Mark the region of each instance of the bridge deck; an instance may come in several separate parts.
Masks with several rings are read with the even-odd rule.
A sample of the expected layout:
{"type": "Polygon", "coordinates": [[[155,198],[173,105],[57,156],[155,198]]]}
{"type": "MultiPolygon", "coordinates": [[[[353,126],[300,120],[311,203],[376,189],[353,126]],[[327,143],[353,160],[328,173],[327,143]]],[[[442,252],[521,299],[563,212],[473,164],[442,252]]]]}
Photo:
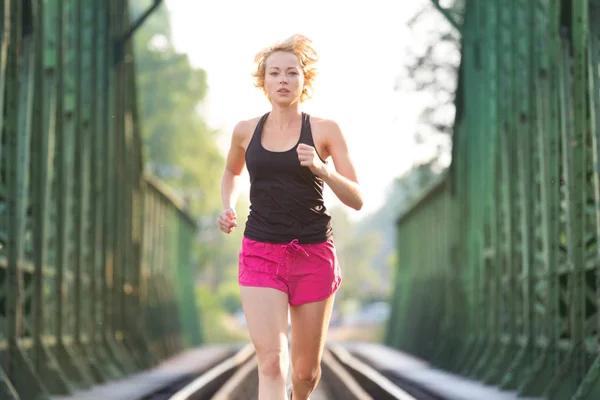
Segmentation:
{"type": "Polygon", "coordinates": [[[486,386],[476,381],[470,380],[464,377],[446,372],[433,367],[424,361],[383,345],[367,343],[340,343],[348,352],[370,364],[379,371],[385,371],[386,375],[396,376],[406,381],[412,382],[419,386],[448,399],[461,400],[542,400],[538,398],[526,397],[518,397],[515,392],[501,391],[494,387],[486,386]]]}
{"type": "Polygon", "coordinates": [[[72,396],[53,396],[52,400],[136,400],[149,395],[159,389],[170,385],[188,376],[200,375],[216,363],[234,354],[237,348],[232,346],[221,345],[207,346],[192,349],[165,361],[153,369],[128,376],[118,381],[114,381],[85,390],[76,391],[72,396]]]}
{"type": "MultiPolygon", "coordinates": [[[[353,355],[363,360],[388,377],[393,381],[397,377],[421,387],[444,398],[450,398],[454,400],[527,400],[538,400],[540,399],[518,397],[515,392],[500,391],[494,387],[486,386],[478,382],[434,368],[424,361],[383,345],[370,343],[346,342],[338,344],[353,355]]],[[[51,400],[132,400],[142,398],[161,388],[168,386],[186,377],[199,375],[206,371],[213,365],[234,354],[239,348],[235,346],[216,345],[214,346],[204,346],[190,350],[164,362],[152,370],[146,371],[127,377],[122,380],[97,386],[87,390],[78,391],[71,396],[55,396],[51,400]]],[[[311,400],[335,400],[334,395],[328,391],[327,382],[321,381],[315,393],[311,396],[311,400]]],[[[288,374],[288,383],[291,378],[288,374]]],[[[256,400],[252,398],[243,400],[256,400]]]]}

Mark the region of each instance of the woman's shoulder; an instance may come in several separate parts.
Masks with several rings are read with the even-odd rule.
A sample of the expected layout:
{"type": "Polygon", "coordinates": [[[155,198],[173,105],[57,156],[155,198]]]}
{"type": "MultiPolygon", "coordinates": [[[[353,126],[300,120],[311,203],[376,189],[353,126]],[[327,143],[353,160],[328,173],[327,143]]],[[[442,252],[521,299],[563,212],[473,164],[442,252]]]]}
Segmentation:
{"type": "Polygon", "coordinates": [[[332,119],[327,118],[307,113],[309,116],[311,124],[326,124],[324,125],[331,124],[335,124],[336,122],[332,119]]]}
{"type": "Polygon", "coordinates": [[[310,115],[310,120],[311,128],[315,134],[328,136],[335,135],[341,135],[341,130],[339,124],[333,119],[310,115]]]}
{"type": "Polygon", "coordinates": [[[253,131],[256,127],[261,118],[261,116],[257,117],[256,117],[248,119],[239,120],[236,124],[234,130],[239,132],[244,131],[244,132],[253,131]]]}
{"type": "Polygon", "coordinates": [[[233,137],[241,141],[244,141],[249,139],[252,135],[257,126],[261,118],[260,116],[252,118],[249,119],[239,120],[234,127],[233,132],[233,137]]]}

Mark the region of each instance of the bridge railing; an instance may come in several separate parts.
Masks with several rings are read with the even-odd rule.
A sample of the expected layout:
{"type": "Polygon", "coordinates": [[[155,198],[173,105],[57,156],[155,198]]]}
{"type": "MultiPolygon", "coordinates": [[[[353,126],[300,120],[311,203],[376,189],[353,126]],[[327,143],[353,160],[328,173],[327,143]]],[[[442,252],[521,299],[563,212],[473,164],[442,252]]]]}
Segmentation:
{"type": "MultiPolygon", "coordinates": [[[[441,340],[451,321],[444,317],[442,310],[446,309],[448,302],[457,301],[456,292],[451,292],[450,287],[456,284],[450,260],[450,239],[449,235],[453,221],[451,209],[451,197],[449,193],[447,179],[444,177],[428,187],[414,204],[397,221],[397,268],[394,279],[394,296],[392,300],[392,313],[386,339],[389,345],[406,349],[428,359],[436,358],[447,344],[449,338],[441,340]]],[[[454,336],[459,335],[460,324],[456,323],[453,328],[454,336]]]]}
{"type": "Polygon", "coordinates": [[[456,103],[457,111],[453,142],[453,162],[443,183],[399,221],[398,267],[393,316],[387,341],[447,369],[527,395],[545,395],[549,398],[600,398],[600,263],[598,242],[600,193],[600,69],[600,1],[594,0],[569,1],[471,1],[466,2],[462,36],[462,57],[456,103]],[[443,201],[447,215],[442,218],[443,201]]]}
{"type": "Polygon", "coordinates": [[[126,3],[120,0],[28,0],[3,2],[0,21],[0,119],[0,390],[2,399],[44,399],[49,394],[62,394],[134,372],[201,340],[199,323],[194,301],[191,251],[197,226],[170,192],[153,179],[144,175],[135,87],[134,60],[129,42],[122,40],[130,27],[126,3]]]}

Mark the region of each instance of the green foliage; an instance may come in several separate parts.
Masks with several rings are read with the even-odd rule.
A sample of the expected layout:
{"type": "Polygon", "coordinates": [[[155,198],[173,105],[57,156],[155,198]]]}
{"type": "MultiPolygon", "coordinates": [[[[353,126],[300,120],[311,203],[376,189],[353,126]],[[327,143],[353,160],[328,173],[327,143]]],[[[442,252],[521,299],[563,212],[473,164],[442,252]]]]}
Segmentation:
{"type": "Polygon", "coordinates": [[[219,290],[219,286],[225,282],[237,282],[238,262],[238,257],[239,253],[248,211],[247,201],[243,199],[238,201],[236,211],[238,216],[237,220],[238,226],[231,234],[227,235],[221,232],[216,228],[217,212],[205,218],[203,232],[201,239],[206,245],[201,251],[201,263],[203,266],[203,277],[209,284],[211,288],[215,293],[219,290]]]}
{"type": "Polygon", "coordinates": [[[350,221],[343,207],[335,207],[331,209],[334,238],[339,262],[342,269],[343,283],[337,297],[342,301],[349,299],[360,299],[367,296],[371,296],[375,293],[380,293],[387,286],[380,274],[374,273],[375,269],[372,262],[381,247],[382,236],[376,229],[366,234],[361,233],[358,226],[350,221]]]}
{"type": "MultiPolygon", "coordinates": [[[[171,36],[168,11],[163,4],[147,21],[134,36],[138,95],[144,143],[144,153],[147,170],[173,188],[188,201],[190,212],[195,215],[207,214],[215,211],[220,205],[219,194],[220,174],[224,161],[216,145],[217,132],[209,128],[198,111],[198,107],[206,97],[208,91],[207,76],[204,70],[192,67],[186,54],[178,53],[170,40],[171,36]]],[[[135,14],[140,13],[150,2],[145,0],[135,0],[131,2],[135,14]]]]}
{"type": "Polygon", "coordinates": [[[220,303],[222,299],[215,295],[213,291],[206,285],[201,285],[196,288],[197,305],[203,321],[203,326],[204,344],[210,344],[217,343],[221,344],[243,342],[248,340],[247,332],[237,324],[220,303]]]}
{"type": "MultiPolygon", "coordinates": [[[[218,132],[209,128],[198,110],[208,94],[207,76],[206,72],[191,65],[187,55],[177,52],[173,44],[168,10],[163,3],[146,21],[134,36],[134,42],[137,86],[144,148],[145,165],[148,172],[167,184],[185,200],[189,211],[200,223],[200,238],[194,249],[197,266],[203,269],[202,278],[208,281],[212,292],[216,291],[220,283],[234,279],[237,268],[237,256],[241,239],[241,227],[228,237],[216,229],[216,220],[221,207],[220,194],[220,181],[225,160],[216,145],[218,132]]],[[[148,0],[130,0],[133,18],[137,18],[152,2],[148,0]]],[[[241,201],[237,210],[241,216],[238,226],[243,227],[247,205],[241,201]]]]}
{"type": "Polygon", "coordinates": [[[226,311],[232,314],[239,310],[241,307],[239,288],[236,280],[232,279],[224,282],[219,285],[218,294],[219,303],[222,308],[226,311]]]}
{"type": "MultiPolygon", "coordinates": [[[[172,40],[170,20],[168,10],[165,6],[163,1],[162,5],[158,7],[144,23],[140,30],[136,31],[136,36],[141,32],[154,32],[166,36],[169,42],[172,40]]],[[[129,0],[130,14],[132,22],[138,19],[154,2],[154,0],[129,0]]]]}
{"type": "Polygon", "coordinates": [[[391,186],[383,206],[377,211],[357,224],[352,224],[348,219],[343,209],[337,208],[332,209],[336,246],[342,268],[344,282],[340,291],[340,299],[355,299],[361,302],[365,302],[375,299],[385,299],[391,291],[391,284],[394,280],[394,272],[397,268],[396,261],[396,218],[409,207],[429,184],[430,184],[440,175],[434,167],[434,162],[430,161],[416,166],[404,175],[396,179],[391,186]]]}

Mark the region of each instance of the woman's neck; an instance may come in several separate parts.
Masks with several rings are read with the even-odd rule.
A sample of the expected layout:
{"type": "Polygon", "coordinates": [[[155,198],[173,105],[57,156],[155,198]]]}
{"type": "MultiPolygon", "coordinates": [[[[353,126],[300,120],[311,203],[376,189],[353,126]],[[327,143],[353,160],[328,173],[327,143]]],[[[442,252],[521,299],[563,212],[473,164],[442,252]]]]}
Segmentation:
{"type": "Polygon", "coordinates": [[[296,103],[288,106],[283,106],[276,104],[272,104],[272,110],[269,117],[272,126],[282,129],[288,128],[293,125],[297,123],[298,119],[301,114],[300,105],[296,103]]]}

